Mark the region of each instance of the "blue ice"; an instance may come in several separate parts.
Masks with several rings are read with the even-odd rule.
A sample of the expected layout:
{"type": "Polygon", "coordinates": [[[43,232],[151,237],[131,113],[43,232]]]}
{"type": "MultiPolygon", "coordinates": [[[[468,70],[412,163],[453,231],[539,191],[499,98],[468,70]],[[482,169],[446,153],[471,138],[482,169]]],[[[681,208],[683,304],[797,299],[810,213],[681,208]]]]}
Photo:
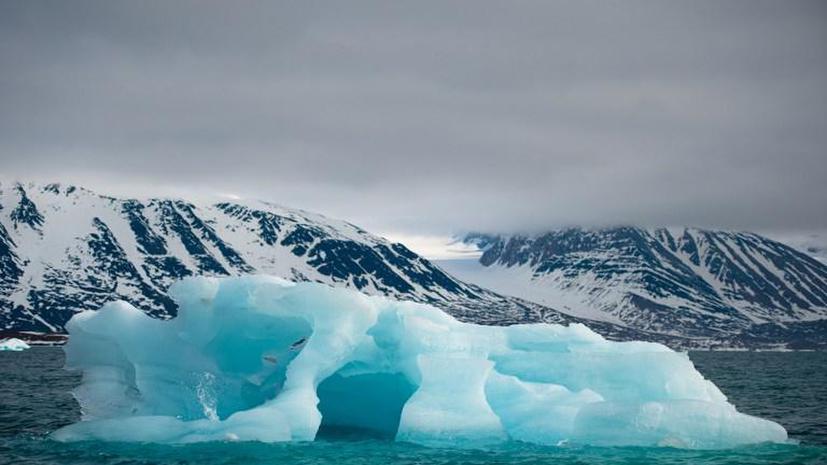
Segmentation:
{"type": "Polygon", "coordinates": [[[788,440],[785,428],[773,422],[737,412],[718,388],[697,371],[687,355],[652,342],[610,342],[583,325],[530,324],[501,327],[462,323],[432,306],[377,297],[315,283],[292,283],[275,277],[255,276],[238,278],[191,278],[175,284],[170,292],[179,305],[179,317],[166,321],[151,318],[125,302],[110,303],[100,310],[78,313],[67,326],[71,338],[65,347],[68,368],[83,371],[83,383],[73,392],[82,406],[83,420],[54,432],[53,438],[63,441],[91,440],[184,443],[204,441],[312,441],[322,431],[351,430],[402,441],[441,446],[474,447],[515,440],[546,445],[661,446],[709,449],[788,440]]]}

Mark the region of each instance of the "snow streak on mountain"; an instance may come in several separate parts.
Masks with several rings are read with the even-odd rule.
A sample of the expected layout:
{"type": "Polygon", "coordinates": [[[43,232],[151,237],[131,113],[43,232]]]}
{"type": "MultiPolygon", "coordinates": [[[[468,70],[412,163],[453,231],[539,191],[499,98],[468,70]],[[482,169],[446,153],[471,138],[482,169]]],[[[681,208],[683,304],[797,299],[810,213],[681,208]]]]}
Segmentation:
{"type": "Polygon", "coordinates": [[[594,230],[573,228],[553,231],[535,236],[468,235],[464,241],[477,244],[484,251],[477,267],[444,265],[461,278],[506,294],[518,296],[542,304],[552,304],[561,311],[581,317],[597,319],[645,331],[694,337],[739,338],[746,342],[783,335],[791,340],[803,341],[824,340],[827,327],[827,265],[790,247],[753,233],[692,229],[645,229],[629,227],[594,230]]]}
{"type": "MultiPolygon", "coordinates": [[[[110,300],[123,299],[159,318],[171,318],[177,309],[165,292],[172,282],[190,275],[217,275],[270,274],[297,281],[315,281],[408,300],[434,304],[465,320],[488,324],[510,324],[527,321],[569,322],[578,320],[544,307],[501,295],[461,282],[399,244],[389,242],[348,223],[263,202],[216,202],[197,205],[180,199],[117,199],[74,186],[21,184],[0,184],[0,330],[59,332],[74,313],[87,309],[97,309],[110,300]]],[[[613,334],[612,325],[604,325],[604,333],[613,334]]]]}
{"type": "Polygon", "coordinates": [[[186,276],[266,274],[357,289],[367,293],[436,305],[462,320],[483,324],[513,324],[545,321],[559,323],[582,322],[609,338],[654,340],[678,347],[821,347],[827,339],[827,266],[784,245],[754,234],[689,230],[619,228],[596,231],[569,229],[534,237],[474,235],[465,238],[485,249],[479,264],[472,269],[436,265],[398,244],[373,235],[349,223],[260,201],[191,202],[181,199],[122,199],[100,195],[81,187],[11,183],[0,185],[0,331],[60,332],[73,314],[120,298],[158,318],[172,318],[178,309],[166,293],[171,283],[186,276]]]}

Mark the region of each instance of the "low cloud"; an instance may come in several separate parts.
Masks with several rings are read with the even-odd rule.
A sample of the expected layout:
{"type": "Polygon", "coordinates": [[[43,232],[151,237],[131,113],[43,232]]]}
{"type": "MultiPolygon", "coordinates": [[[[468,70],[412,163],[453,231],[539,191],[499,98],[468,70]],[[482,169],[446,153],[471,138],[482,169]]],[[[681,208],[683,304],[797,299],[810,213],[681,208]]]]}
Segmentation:
{"type": "Polygon", "coordinates": [[[528,231],[571,224],[691,225],[747,229],[814,229],[827,227],[827,89],[827,9],[822,2],[477,2],[345,3],[205,2],[25,2],[0,4],[0,161],[3,173],[23,179],[67,180],[112,193],[198,195],[212,193],[259,197],[336,216],[388,234],[446,235],[469,230],[528,231]]]}

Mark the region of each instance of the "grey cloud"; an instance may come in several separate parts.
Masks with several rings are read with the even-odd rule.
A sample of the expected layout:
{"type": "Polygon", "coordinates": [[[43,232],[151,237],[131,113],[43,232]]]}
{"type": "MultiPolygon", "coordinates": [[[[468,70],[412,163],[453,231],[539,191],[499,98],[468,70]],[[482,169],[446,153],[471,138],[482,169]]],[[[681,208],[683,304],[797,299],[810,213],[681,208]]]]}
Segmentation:
{"type": "Polygon", "coordinates": [[[26,179],[63,179],[114,192],[231,192],[324,212],[381,231],[438,234],[472,229],[527,230],[569,224],[685,224],[752,229],[827,228],[827,8],[824,3],[799,1],[651,2],[57,2],[20,0],[0,3],[0,172],[26,179]]]}

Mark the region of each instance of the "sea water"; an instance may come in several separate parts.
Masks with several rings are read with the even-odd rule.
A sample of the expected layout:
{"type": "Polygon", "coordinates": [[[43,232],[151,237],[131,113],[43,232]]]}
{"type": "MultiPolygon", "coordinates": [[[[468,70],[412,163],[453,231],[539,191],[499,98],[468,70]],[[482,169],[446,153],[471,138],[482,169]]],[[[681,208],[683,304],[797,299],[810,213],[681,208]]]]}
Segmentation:
{"type": "Polygon", "coordinates": [[[813,352],[778,353],[692,352],[691,358],[701,372],[717,384],[742,412],[778,421],[800,445],[761,445],[714,451],[698,451],[664,448],[614,447],[545,447],[514,442],[476,450],[426,447],[351,434],[346,431],[323,431],[321,439],[314,442],[266,444],[259,443],[210,442],[190,445],[126,444],[97,442],[59,443],[48,438],[48,433],[80,419],[79,406],[68,392],[80,383],[80,375],[63,370],[64,357],[61,348],[37,347],[27,351],[0,353],[0,464],[177,464],[334,463],[338,465],[363,464],[477,464],[498,463],[521,464],[631,464],[644,463],[667,464],[790,464],[827,463],[827,353],[813,352]]]}

